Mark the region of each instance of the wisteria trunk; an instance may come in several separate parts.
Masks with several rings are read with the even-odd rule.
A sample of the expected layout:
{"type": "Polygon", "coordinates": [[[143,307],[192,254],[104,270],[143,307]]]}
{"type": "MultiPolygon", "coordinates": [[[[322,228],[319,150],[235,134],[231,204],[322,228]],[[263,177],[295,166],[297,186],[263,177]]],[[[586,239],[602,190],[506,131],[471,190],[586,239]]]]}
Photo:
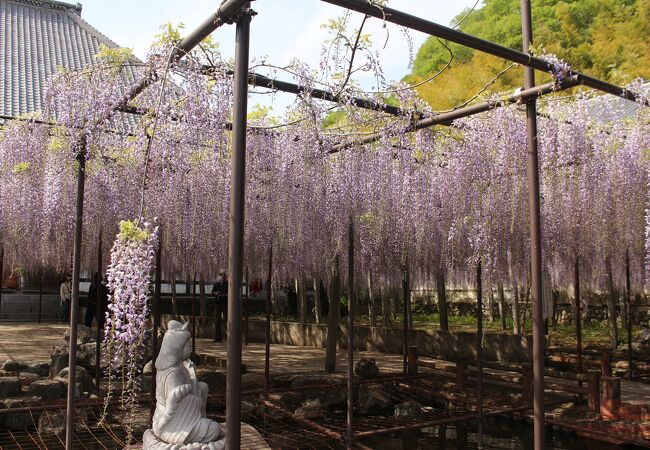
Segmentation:
{"type": "Polygon", "coordinates": [[[382,323],[385,328],[391,327],[390,310],[390,301],[388,289],[384,286],[380,291],[381,302],[382,310],[382,323]]]}
{"type": "Polygon", "coordinates": [[[300,323],[304,324],[307,323],[308,309],[306,278],[303,274],[297,280],[297,290],[299,305],[299,317],[300,323]]]}
{"type": "Polygon", "coordinates": [[[322,309],[321,302],[321,289],[320,291],[321,280],[318,278],[314,278],[313,281],[314,296],[315,308],[315,320],[317,324],[321,324],[321,313],[322,309]]]}
{"type": "Polygon", "coordinates": [[[499,313],[501,321],[501,327],[504,332],[507,328],[506,317],[506,309],[504,289],[502,283],[499,283],[497,288],[498,292],[499,300],[499,313]]]}
{"type": "Polygon", "coordinates": [[[377,327],[376,318],[376,306],[373,288],[372,277],[370,273],[368,275],[368,303],[369,307],[370,327],[377,327]]]}
{"type": "Polygon", "coordinates": [[[328,292],[329,309],[328,310],[328,321],[326,347],[326,354],[325,369],[327,373],[334,373],[336,369],[336,359],[338,335],[338,328],[340,320],[340,278],[339,261],[337,257],[332,268],[328,292]]]}
{"type": "Polygon", "coordinates": [[[488,304],[488,318],[489,322],[493,323],[495,318],[494,315],[494,291],[490,285],[489,289],[488,304]]]}
{"type": "Polygon", "coordinates": [[[446,290],[444,274],[443,267],[438,267],[436,274],[436,282],[438,302],[439,309],[440,323],[440,329],[443,331],[448,331],[448,309],[446,297],[446,290]]]}
{"type": "Polygon", "coordinates": [[[200,305],[200,316],[202,317],[207,317],[206,299],[205,282],[205,278],[203,273],[200,273],[199,280],[199,291],[200,299],[199,297],[200,305]]]}
{"type": "Polygon", "coordinates": [[[513,329],[514,334],[518,335],[522,332],[520,319],[521,319],[520,313],[519,298],[519,285],[515,282],[512,286],[512,295],[511,293],[512,302],[513,329]]]}
{"type": "Polygon", "coordinates": [[[172,316],[175,317],[178,315],[177,301],[176,284],[175,276],[173,275],[172,274],[171,285],[171,290],[172,312],[172,316]]]}
{"type": "Polygon", "coordinates": [[[616,312],[617,294],[614,283],[611,262],[611,258],[607,257],[605,261],[607,274],[609,295],[607,297],[608,319],[610,334],[610,341],[612,348],[616,348],[618,344],[617,316],[616,312]]]}

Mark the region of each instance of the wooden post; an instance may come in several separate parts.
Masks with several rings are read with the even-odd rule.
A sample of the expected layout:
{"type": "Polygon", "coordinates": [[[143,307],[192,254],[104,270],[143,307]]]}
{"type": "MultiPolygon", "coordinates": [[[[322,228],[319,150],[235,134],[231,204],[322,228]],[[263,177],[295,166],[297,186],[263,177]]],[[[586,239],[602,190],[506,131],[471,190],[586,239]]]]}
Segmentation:
{"type": "Polygon", "coordinates": [[[417,375],[418,371],[418,346],[408,346],[408,375],[417,375]]]}
{"type": "Polygon", "coordinates": [[[101,295],[102,289],[100,288],[102,269],[102,261],[103,257],[102,250],[102,230],[100,229],[98,241],[97,266],[96,287],[96,318],[97,322],[96,343],[96,381],[97,396],[100,394],[101,364],[101,334],[102,330],[100,316],[109,308],[103,308],[104,302],[108,302],[108,298],[101,298],[102,294],[101,295]]]}
{"type": "Polygon", "coordinates": [[[373,285],[371,272],[368,272],[368,299],[369,305],[370,327],[377,327],[376,318],[376,306],[373,285]]]}
{"type": "Polygon", "coordinates": [[[340,303],[340,283],[339,260],[337,255],[333,264],[329,286],[328,295],[329,306],[328,313],[328,322],[326,344],[326,354],[325,369],[327,373],[334,373],[336,369],[336,358],[338,338],[338,328],[340,319],[339,315],[340,303]]]}
{"type": "Polygon", "coordinates": [[[156,404],[155,398],[156,390],[156,372],[155,361],[158,355],[159,350],[158,339],[158,332],[160,325],[160,307],[162,276],[161,259],[162,245],[162,226],[159,230],[157,252],[156,250],[155,276],[154,295],[152,305],[153,332],[152,339],[152,371],[151,375],[152,379],[150,395],[151,399],[150,414],[150,418],[153,418],[156,404]]]}
{"type": "Polygon", "coordinates": [[[611,358],[611,354],[609,350],[604,350],[601,356],[601,368],[603,377],[611,377],[612,375],[611,358]]]}
{"type": "Polygon", "coordinates": [[[38,317],[38,323],[40,324],[42,321],[42,305],[43,285],[43,277],[42,272],[40,277],[39,292],[39,296],[38,317]]]}
{"type": "Polygon", "coordinates": [[[313,281],[314,294],[315,310],[315,320],[317,324],[321,324],[321,315],[322,307],[321,303],[322,303],[320,286],[322,281],[318,278],[314,278],[313,281]]]}
{"type": "Polygon", "coordinates": [[[403,269],[402,279],[403,307],[403,356],[403,372],[405,375],[408,371],[407,363],[408,343],[409,317],[410,293],[410,276],[408,266],[408,262],[405,262],[403,269]]]}
{"type": "MultiPolygon", "coordinates": [[[[577,366],[578,373],[583,373],[582,350],[582,334],[581,325],[582,319],[581,314],[580,283],[580,274],[579,270],[580,266],[579,260],[579,256],[576,256],[574,268],[574,282],[575,322],[576,345],[577,355],[577,366]]],[[[578,385],[582,385],[580,381],[578,385]]]]}
{"type": "Polygon", "coordinates": [[[196,288],[197,274],[195,270],[194,275],[192,288],[191,303],[192,325],[192,354],[196,354],[196,312],[195,308],[196,298],[196,288]]]}
{"type": "Polygon", "coordinates": [[[600,370],[588,370],[588,405],[589,409],[595,412],[600,412],[600,386],[601,374],[600,370]]]}
{"type": "Polygon", "coordinates": [[[246,266],[245,271],[245,293],[243,301],[244,319],[244,342],[247,347],[249,343],[249,300],[250,288],[249,277],[248,266],[246,266]]]}
{"type": "Polygon", "coordinates": [[[270,342],[271,338],[270,334],[271,320],[271,309],[272,307],[271,302],[272,288],[273,250],[272,243],[269,247],[269,254],[268,269],[266,283],[265,307],[266,311],[265,330],[265,367],[264,390],[267,395],[270,388],[270,342]]]}
{"type": "Polygon", "coordinates": [[[504,332],[507,329],[506,314],[505,297],[503,285],[504,284],[500,283],[498,285],[499,304],[499,308],[501,323],[501,327],[504,332]]]}
{"type": "Polygon", "coordinates": [[[534,381],[533,372],[533,367],[532,363],[522,363],[522,393],[523,397],[528,404],[533,401],[534,390],[534,386],[533,379],[534,381]]]}
{"type": "Polygon", "coordinates": [[[603,376],[601,380],[600,413],[605,418],[616,418],[618,414],[618,410],[620,406],[621,399],[620,382],[620,377],[603,376]]]}
{"type": "Polygon", "coordinates": [[[625,317],[626,319],[627,336],[628,370],[628,380],[632,381],[634,365],[632,347],[632,319],[631,296],[630,268],[629,255],[629,250],[626,250],[626,289],[624,299],[625,299],[625,303],[624,307],[626,311],[625,317]]]}
{"type": "Polygon", "coordinates": [[[467,381],[467,363],[464,361],[460,361],[460,360],[456,362],[456,379],[457,383],[461,386],[465,385],[467,381]]]}

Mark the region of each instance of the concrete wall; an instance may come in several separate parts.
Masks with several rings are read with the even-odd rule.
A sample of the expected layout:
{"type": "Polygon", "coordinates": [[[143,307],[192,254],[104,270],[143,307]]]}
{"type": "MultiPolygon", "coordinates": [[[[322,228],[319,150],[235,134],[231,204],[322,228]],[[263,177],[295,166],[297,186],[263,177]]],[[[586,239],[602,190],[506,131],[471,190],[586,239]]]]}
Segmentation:
{"type": "MultiPolygon", "coordinates": [[[[476,360],[477,338],[475,333],[461,332],[447,332],[424,330],[414,330],[409,332],[409,345],[418,345],[419,355],[450,360],[464,359],[470,361],[476,360]]],[[[518,336],[494,333],[485,334],[484,359],[489,361],[524,362],[532,361],[532,338],[528,336],[518,336]]],[[[271,343],[300,346],[325,347],[327,331],[327,327],[323,325],[271,321],[271,343]]],[[[354,346],[356,350],[362,350],[401,354],[403,350],[403,330],[374,327],[361,326],[355,328],[354,346]]],[[[265,322],[260,320],[249,320],[249,342],[265,342],[265,322]]],[[[214,323],[212,319],[196,317],[196,337],[212,338],[214,334],[214,323]]],[[[347,349],[347,326],[340,326],[338,344],[341,349],[347,349]]],[[[172,316],[162,315],[163,329],[172,316]]],[[[191,321],[191,316],[181,316],[176,320],[191,321]]]]}

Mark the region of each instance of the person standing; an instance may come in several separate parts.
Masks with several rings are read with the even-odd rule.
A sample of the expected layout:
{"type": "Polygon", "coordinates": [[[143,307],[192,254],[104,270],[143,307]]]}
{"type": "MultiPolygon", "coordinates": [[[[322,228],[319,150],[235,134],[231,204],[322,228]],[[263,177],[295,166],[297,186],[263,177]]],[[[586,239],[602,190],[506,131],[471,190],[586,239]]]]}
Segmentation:
{"type": "Polygon", "coordinates": [[[67,322],[69,319],[69,313],[71,298],[71,292],[72,288],[70,276],[65,276],[64,280],[60,286],[60,318],[61,322],[67,322]]]}
{"type": "Polygon", "coordinates": [[[211,293],[215,299],[215,337],[213,342],[222,342],[222,320],[227,320],[228,285],[225,271],[221,271],[216,282],[214,284],[212,288],[211,293]]]}
{"type": "Polygon", "coordinates": [[[85,325],[91,328],[93,320],[97,314],[97,302],[99,301],[100,316],[96,318],[100,329],[104,329],[105,313],[107,309],[107,305],[109,292],[105,281],[101,274],[95,274],[88,291],[87,309],[85,316],[85,325]],[[96,282],[98,279],[99,283],[96,282]]]}

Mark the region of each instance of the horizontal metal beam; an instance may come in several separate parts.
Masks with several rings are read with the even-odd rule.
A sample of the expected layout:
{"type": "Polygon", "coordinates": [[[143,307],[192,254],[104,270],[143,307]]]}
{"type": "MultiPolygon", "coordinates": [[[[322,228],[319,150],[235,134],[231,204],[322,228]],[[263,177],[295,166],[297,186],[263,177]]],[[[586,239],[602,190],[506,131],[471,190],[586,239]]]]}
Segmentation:
{"type": "MultiPolygon", "coordinates": [[[[554,82],[541,85],[528,89],[524,89],[499,100],[480,103],[455,110],[450,112],[438,114],[432,117],[424,118],[401,130],[390,133],[390,135],[396,135],[410,132],[426,128],[437,125],[449,125],[455,120],[488,111],[497,107],[518,102],[524,102],[531,98],[570,88],[575,86],[581,84],[581,78],[576,75],[568,78],[557,87],[554,82]]],[[[328,153],[336,153],[347,148],[368,144],[379,140],[386,135],[379,133],[375,133],[351,142],[338,144],[332,147],[328,153]]]]}
{"type": "Polygon", "coordinates": [[[188,35],[174,48],[171,60],[176,61],[180,59],[188,53],[215,30],[222,25],[228,23],[232,23],[236,15],[240,10],[249,0],[224,0],[216,11],[207,18],[201,25],[188,35]]]}
{"type": "MultiPolygon", "coordinates": [[[[343,94],[335,94],[330,91],[314,88],[313,89],[293,83],[267,77],[263,75],[251,72],[248,79],[249,85],[277,90],[283,92],[295,94],[307,94],[313,98],[319,99],[336,103],[343,103],[348,102],[354,106],[365,109],[379,111],[394,115],[405,115],[410,116],[412,112],[395,106],[373,100],[347,96],[343,94]]],[[[212,73],[220,69],[213,66],[205,66],[203,70],[207,73],[212,73]]],[[[225,72],[228,76],[233,74],[233,70],[226,70],[225,72]]],[[[415,113],[419,119],[424,116],[420,113],[415,113]]]]}
{"type": "MultiPolygon", "coordinates": [[[[517,63],[545,72],[550,72],[550,65],[542,59],[459,31],[391,8],[374,4],[366,0],[322,0],[322,1],[393,23],[434,36],[517,63]]],[[[628,90],[576,71],[571,71],[571,74],[580,76],[583,84],[594,89],[624,98],[631,101],[636,101],[634,93],[628,90]]],[[[650,107],[650,103],[646,100],[645,104],[650,107]]]]}

